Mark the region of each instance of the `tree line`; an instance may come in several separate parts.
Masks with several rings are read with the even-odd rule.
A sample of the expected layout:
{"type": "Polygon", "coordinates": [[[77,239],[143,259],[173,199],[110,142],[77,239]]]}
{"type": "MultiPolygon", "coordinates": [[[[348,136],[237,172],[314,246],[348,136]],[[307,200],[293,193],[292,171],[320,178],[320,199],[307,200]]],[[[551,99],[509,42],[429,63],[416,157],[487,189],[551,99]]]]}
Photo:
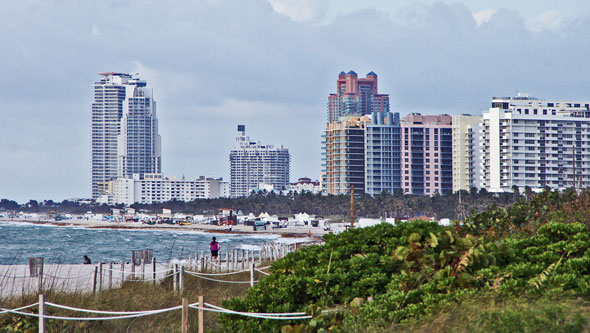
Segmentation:
{"type": "MultiPolygon", "coordinates": [[[[517,192],[496,194],[473,188],[469,191],[463,191],[447,195],[422,196],[410,195],[399,192],[392,194],[384,192],[373,197],[366,194],[355,195],[354,206],[355,216],[370,217],[395,217],[410,218],[420,216],[430,216],[454,219],[463,218],[485,210],[490,206],[507,207],[525,196],[517,192]]],[[[219,208],[232,209],[236,212],[240,211],[244,214],[252,213],[257,215],[263,212],[284,216],[305,212],[309,214],[347,217],[350,213],[350,195],[322,195],[309,192],[281,194],[263,191],[254,193],[247,197],[233,198],[199,199],[188,202],[175,200],[161,203],[130,205],[139,212],[158,213],[164,208],[171,209],[173,213],[200,214],[215,214],[219,208]]],[[[113,208],[126,208],[122,204],[111,206],[103,204],[84,204],[66,200],[59,202],[48,200],[39,202],[32,199],[23,205],[8,199],[0,199],[0,211],[18,211],[40,213],[46,213],[53,211],[60,213],[82,214],[88,212],[109,214],[113,208]]],[[[527,192],[526,197],[533,194],[527,192]]]]}

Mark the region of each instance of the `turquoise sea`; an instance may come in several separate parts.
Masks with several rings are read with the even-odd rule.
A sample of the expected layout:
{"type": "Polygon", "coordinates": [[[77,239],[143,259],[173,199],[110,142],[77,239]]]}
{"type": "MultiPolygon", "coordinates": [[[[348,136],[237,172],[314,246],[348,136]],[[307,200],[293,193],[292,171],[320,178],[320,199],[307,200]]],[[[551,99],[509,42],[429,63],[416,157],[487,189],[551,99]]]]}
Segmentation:
{"type": "Polygon", "coordinates": [[[152,249],[154,256],[158,262],[164,262],[187,259],[189,254],[193,255],[202,251],[208,251],[208,246],[213,236],[217,237],[224,255],[226,249],[258,249],[263,243],[278,242],[288,242],[292,240],[283,238],[278,235],[219,234],[194,231],[172,230],[163,230],[95,229],[67,226],[58,226],[47,224],[38,224],[7,222],[0,221],[0,265],[15,264],[28,264],[28,257],[44,257],[46,263],[74,264],[83,262],[83,256],[87,255],[93,263],[124,260],[131,261],[131,250],[152,249]]]}

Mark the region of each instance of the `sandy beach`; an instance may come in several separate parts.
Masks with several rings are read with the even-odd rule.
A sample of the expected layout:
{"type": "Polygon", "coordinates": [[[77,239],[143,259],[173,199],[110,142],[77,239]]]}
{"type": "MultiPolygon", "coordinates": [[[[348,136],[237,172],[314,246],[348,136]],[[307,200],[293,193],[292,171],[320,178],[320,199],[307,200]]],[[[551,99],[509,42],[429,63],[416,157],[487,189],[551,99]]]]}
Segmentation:
{"type": "Polygon", "coordinates": [[[233,225],[230,232],[227,226],[223,226],[204,224],[178,225],[160,224],[150,225],[139,222],[114,222],[80,219],[76,219],[57,221],[45,218],[0,218],[0,221],[5,222],[31,223],[38,224],[49,224],[59,226],[71,226],[91,228],[135,229],[174,230],[188,230],[217,233],[248,234],[277,234],[286,237],[308,237],[309,231],[314,241],[320,241],[323,235],[330,232],[326,231],[319,227],[297,227],[279,228],[254,231],[251,226],[239,225],[233,225]]]}

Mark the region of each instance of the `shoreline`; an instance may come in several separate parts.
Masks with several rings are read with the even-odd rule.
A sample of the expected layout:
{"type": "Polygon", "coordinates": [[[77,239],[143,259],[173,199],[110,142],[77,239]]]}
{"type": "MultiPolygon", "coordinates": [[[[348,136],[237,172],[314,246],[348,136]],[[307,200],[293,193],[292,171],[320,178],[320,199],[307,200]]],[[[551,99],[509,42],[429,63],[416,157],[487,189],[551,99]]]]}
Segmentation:
{"type": "Polygon", "coordinates": [[[13,223],[26,223],[42,225],[49,225],[61,227],[82,227],[90,229],[112,229],[135,230],[172,230],[199,231],[209,233],[240,234],[247,234],[251,235],[264,234],[279,235],[280,237],[297,238],[305,238],[310,240],[305,243],[314,243],[319,241],[323,241],[323,235],[330,233],[318,227],[302,227],[280,228],[254,231],[251,226],[239,225],[233,225],[231,231],[227,229],[227,226],[223,226],[204,224],[192,224],[187,226],[162,224],[158,225],[149,225],[138,222],[109,222],[93,220],[86,220],[76,219],[60,221],[54,221],[45,219],[9,218],[0,218],[0,222],[13,223]],[[311,237],[308,237],[308,232],[311,232],[311,237]]]}

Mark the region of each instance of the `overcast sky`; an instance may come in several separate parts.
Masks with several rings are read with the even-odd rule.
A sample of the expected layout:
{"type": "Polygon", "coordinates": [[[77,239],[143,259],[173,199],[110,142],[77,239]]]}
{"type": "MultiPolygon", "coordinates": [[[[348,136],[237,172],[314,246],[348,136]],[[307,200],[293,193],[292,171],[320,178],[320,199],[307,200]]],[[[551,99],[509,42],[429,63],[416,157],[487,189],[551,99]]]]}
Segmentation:
{"type": "Polygon", "coordinates": [[[192,178],[201,175],[229,178],[228,154],[234,143],[237,124],[246,124],[246,134],[257,141],[288,147],[292,155],[291,180],[301,177],[319,178],[321,132],[325,124],[327,95],[335,91],[338,72],[354,70],[362,77],[371,70],[379,74],[379,91],[390,95],[391,112],[437,114],[479,113],[489,105],[491,96],[509,96],[518,91],[542,98],[590,100],[590,5],[586,0],[550,1],[543,0],[501,1],[467,0],[457,2],[366,0],[288,0],[130,1],[108,0],[97,1],[1,0],[0,31],[0,197],[20,201],[90,197],[90,110],[93,83],[99,79],[98,71],[137,72],[154,89],[163,147],[163,174],[192,178]]]}

